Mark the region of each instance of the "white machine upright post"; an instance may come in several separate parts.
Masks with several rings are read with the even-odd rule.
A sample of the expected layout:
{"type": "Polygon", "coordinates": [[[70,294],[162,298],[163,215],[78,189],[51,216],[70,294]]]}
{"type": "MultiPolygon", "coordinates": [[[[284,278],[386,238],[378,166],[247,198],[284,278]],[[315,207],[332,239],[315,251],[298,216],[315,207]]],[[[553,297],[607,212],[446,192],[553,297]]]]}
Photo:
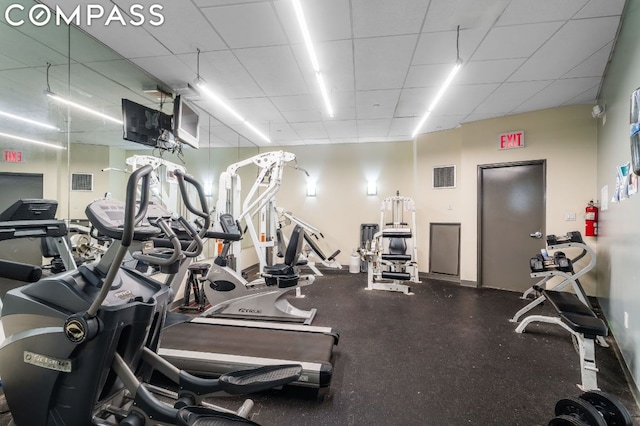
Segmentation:
{"type": "MultiPolygon", "coordinates": [[[[269,263],[266,255],[267,249],[274,247],[273,235],[269,235],[269,229],[267,209],[273,208],[273,202],[282,182],[282,176],[284,167],[295,161],[295,154],[282,151],[274,151],[257,155],[231,165],[221,174],[219,183],[220,195],[217,203],[216,214],[228,213],[235,217],[238,221],[245,224],[256,251],[261,272],[269,263]],[[258,176],[241,205],[241,180],[237,173],[238,169],[251,164],[256,165],[259,169],[258,176]],[[253,220],[259,213],[259,230],[256,230],[253,220]]],[[[242,267],[240,241],[232,244],[232,252],[236,259],[235,272],[240,272],[242,267]]]]}
{"type": "Polygon", "coordinates": [[[380,231],[375,234],[367,249],[360,251],[362,256],[368,263],[368,290],[380,290],[401,292],[407,294],[413,294],[406,282],[420,283],[418,272],[415,204],[411,198],[400,196],[399,192],[394,196],[385,198],[381,204],[380,225],[380,231]],[[404,211],[411,212],[411,224],[404,221],[404,211]],[[390,210],[392,214],[392,222],[385,222],[385,216],[390,210]]]}

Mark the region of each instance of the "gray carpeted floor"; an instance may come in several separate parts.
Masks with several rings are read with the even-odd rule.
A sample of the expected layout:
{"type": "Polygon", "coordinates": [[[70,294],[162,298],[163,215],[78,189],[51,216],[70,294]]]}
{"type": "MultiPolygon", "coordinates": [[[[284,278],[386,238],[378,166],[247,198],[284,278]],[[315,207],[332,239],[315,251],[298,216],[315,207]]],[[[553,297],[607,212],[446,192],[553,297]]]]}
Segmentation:
{"type": "MultiPolygon", "coordinates": [[[[554,416],[553,409],[557,400],[582,393],[576,385],[580,380],[579,359],[569,334],[558,326],[544,324],[531,326],[526,334],[514,333],[515,325],[507,321],[525,302],[515,293],[496,290],[466,288],[452,283],[429,281],[413,286],[414,295],[365,290],[366,274],[328,273],[304,290],[305,298],[290,301],[301,309],[318,308],[314,325],[334,326],[340,333],[340,342],[335,351],[334,372],[331,386],[321,400],[314,393],[291,387],[251,396],[255,403],[253,420],[264,425],[544,425],[554,416]]],[[[636,420],[640,420],[640,414],[613,348],[596,348],[600,388],[619,397],[630,410],[636,420]]],[[[239,406],[238,397],[211,401],[230,408],[239,406]]],[[[0,425],[8,424],[10,416],[0,414],[0,425]]],[[[535,313],[551,313],[550,307],[544,306],[535,313]]]]}

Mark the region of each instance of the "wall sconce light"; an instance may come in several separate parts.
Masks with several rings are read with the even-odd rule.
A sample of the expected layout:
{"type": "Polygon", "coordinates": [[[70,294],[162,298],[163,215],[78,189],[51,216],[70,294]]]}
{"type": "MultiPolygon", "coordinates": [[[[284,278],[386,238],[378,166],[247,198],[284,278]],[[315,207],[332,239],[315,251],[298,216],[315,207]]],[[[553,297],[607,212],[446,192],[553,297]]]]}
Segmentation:
{"type": "Polygon", "coordinates": [[[367,186],[367,195],[377,195],[377,184],[375,180],[369,180],[367,186]]]}
{"type": "Polygon", "coordinates": [[[316,183],[311,181],[307,183],[307,188],[306,195],[309,197],[315,197],[316,195],[316,183]]]}

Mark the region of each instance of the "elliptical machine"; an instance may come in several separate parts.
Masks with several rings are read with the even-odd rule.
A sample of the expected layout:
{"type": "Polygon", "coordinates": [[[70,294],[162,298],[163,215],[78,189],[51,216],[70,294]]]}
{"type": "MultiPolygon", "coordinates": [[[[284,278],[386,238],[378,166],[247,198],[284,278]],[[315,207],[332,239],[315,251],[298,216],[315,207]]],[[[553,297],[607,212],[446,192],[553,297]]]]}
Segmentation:
{"type": "MultiPolygon", "coordinates": [[[[131,245],[141,247],[143,242],[163,232],[174,247],[168,251],[132,252],[133,258],[165,267],[173,266],[185,254],[176,235],[162,218],[153,221],[157,226],[143,222],[149,199],[149,176],[153,168],[146,166],[132,173],[127,186],[126,204],[111,200],[98,200],[87,206],[86,215],[100,231],[115,241],[98,264],[88,265],[9,291],[5,297],[2,314],[6,339],[0,347],[0,373],[6,398],[16,425],[156,425],[252,424],[256,424],[236,414],[196,405],[205,397],[221,391],[235,394],[253,392],[283,385],[299,378],[302,369],[298,364],[235,373],[215,379],[201,379],[178,369],[155,354],[171,293],[170,288],[130,268],[120,267],[131,245]],[[154,368],[178,384],[177,403],[172,406],[158,400],[145,385],[154,368]],[[140,206],[136,212],[136,187],[142,181],[140,206]]],[[[181,222],[198,247],[186,255],[197,256],[202,248],[202,240],[188,222],[181,218],[181,222]]]]}

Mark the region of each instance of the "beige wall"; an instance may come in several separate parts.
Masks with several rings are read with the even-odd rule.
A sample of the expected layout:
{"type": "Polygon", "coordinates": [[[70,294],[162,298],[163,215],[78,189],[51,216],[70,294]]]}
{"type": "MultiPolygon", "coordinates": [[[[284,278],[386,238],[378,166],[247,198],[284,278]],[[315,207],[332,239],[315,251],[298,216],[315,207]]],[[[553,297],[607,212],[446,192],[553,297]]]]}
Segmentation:
{"type": "MultiPolygon", "coordinates": [[[[557,108],[466,124],[460,129],[462,144],[460,187],[464,195],[461,201],[462,215],[462,251],[461,280],[477,281],[477,165],[530,160],[546,159],[546,233],[562,235],[569,231],[577,230],[584,232],[584,209],[589,200],[597,200],[595,168],[596,162],[596,122],[591,116],[591,106],[584,105],[557,108]],[[499,151],[497,147],[499,133],[523,129],[525,136],[525,148],[499,151]],[[576,213],[576,221],[568,223],[565,219],[565,213],[576,213]]],[[[593,274],[582,282],[590,295],[595,293],[593,274]]],[[[586,238],[587,242],[595,248],[595,238],[586,238]]],[[[524,233],[532,233],[535,229],[523,229],[524,233]]]]}
{"type": "MultiPolygon", "coordinates": [[[[477,167],[481,164],[547,159],[547,204],[546,233],[563,234],[570,230],[583,230],[584,208],[589,200],[598,198],[595,173],[588,173],[596,168],[596,121],[591,118],[589,105],[557,108],[466,124],[457,129],[418,136],[416,141],[389,143],[346,144],[262,148],[262,152],[281,149],[296,154],[299,166],[307,170],[310,176],[292,168],[285,168],[281,190],[277,197],[277,204],[321,230],[326,238],[325,251],[343,250],[337,260],[347,266],[352,250],[359,246],[359,228],[361,223],[378,223],[380,202],[386,197],[399,192],[416,200],[419,271],[428,272],[429,246],[429,224],[435,222],[461,223],[461,280],[469,284],[477,282],[477,167]],[[432,167],[445,165],[457,165],[457,187],[453,189],[432,189],[432,167]],[[515,130],[524,130],[526,148],[502,151],[497,150],[498,134],[515,130]],[[366,196],[366,183],[370,178],[378,181],[378,196],[366,196]],[[306,184],[308,179],[317,181],[317,197],[306,197],[306,184]],[[565,213],[576,213],[576,222],[565,222],[565,213]]],[[[74,144],[70,153],[73,172],[94,173],[95,190],[89,193],[72,192],[71,218],[84,217],[84,206],[109,191],[117,198],[122,198],[126,175],[117,171],[101,172],[104,167],[125,168],[124,158],[137,153],[151,155],[152,151],[123,151],[102,146],[74,144]]],[[[215,148],[197,150],[185,149],[183,159],[188,171],[207,185],[212,185],[211,205],[215,205],[218,195],[218,176],[230,164],[255,155],[258,149],[215,148]]],[[[60,160],[43,150],[29,162],[18,166],[2,164],[3,169],[12,168],[16,171],[45,170],[45,195],[60,199],[61,217],[66,217],[66,191],[58,190],[51,182],[60,181],[59,189],[67,187],[68,177],[57,164],[66,164],[66,153],[60,153],[60,160]]],[[[244,195],[254,182],[257,168],[250,166],[240,170],[244,195]]],[[[243,268],[255,262],[255,255],[250,248],[243,251],[243,268]]],[[[590,294],[595,292],[594,280],[589,276],[583,283],[590,294]]],[[[171,155],[165,155],[167,160],[180,164],[181,160],[171,155]]],[[[588,242],[595,246],[594,238],[588,242]]]]}

